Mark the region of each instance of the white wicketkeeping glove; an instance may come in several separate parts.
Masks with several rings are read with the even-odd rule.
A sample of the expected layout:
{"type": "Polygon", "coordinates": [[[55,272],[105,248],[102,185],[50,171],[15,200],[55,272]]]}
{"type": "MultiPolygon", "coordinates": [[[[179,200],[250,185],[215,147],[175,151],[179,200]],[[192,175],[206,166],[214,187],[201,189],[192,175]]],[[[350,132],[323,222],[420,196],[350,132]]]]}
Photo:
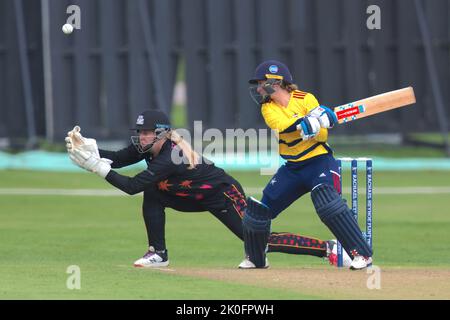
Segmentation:
{"type": "Polygon", "coordinates": [[[70,153],[77,149],[83,151],[94,153],[99,159],[100,157],[97,144],[95,139],[83,137],[80,132],[81,130],[79,126],[75,126],[72,131],[69,131],[65,139],[67,151],[70,153]]]}
{"type": "Polygon", "coordinates": [[[80,167],[91,172],[93,172],[100,176],[100,177],[105,178],[111,169],[111,165],[112,161],[108,159],[102,158],[91,152],[78,149],[76,148],[69,152],[69,156],[72,161],[73,162],[80,167]]]}

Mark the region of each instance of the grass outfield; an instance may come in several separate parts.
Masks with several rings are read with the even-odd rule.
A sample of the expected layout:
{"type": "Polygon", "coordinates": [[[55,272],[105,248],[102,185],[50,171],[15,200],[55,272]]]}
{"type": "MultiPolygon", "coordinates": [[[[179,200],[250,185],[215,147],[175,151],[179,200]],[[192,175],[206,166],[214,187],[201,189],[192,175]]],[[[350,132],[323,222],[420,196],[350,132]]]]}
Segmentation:
{"type": "MultiPolygon", "coordinates": [[[[374,170],[374,263],[381,268],[381,290],[368,290],[365,284],[369,276],[365,271],[355,272],[335,269],[322,260],[314,257],[274,254],[269,255],[271,268],[267,270],[239,270],[235,268],[242,258],[243,246],[236,238],[208,213],[183,213],[167,210],[166,236],[171,264],[168,269],[146,270],[132,268],[132,262],[146,251],[146,238],[141,212],[141,196],[106,196],[0,195],[0,299],[280,299],[417,298],[450,299],[450,254],[450,194],[445,187],[450,187],[450,172],[439,171],[421,172],[378,172],[374,170]],[[400,190],[404,187],[438,187],[444,192],[405,194],[377,193],[377,188],[400,190]],[[69,275],[66,271],[71,264],[81,268],[81,290],[68,290],[65,285],[69,275]]],[[[0,171],[0,188],[103,189],[114,189],[95,175],[85,173],[45,173],[21,171],[0,171]]],[[[273,221],[273,230],[296,232],[328,240],[332,236],[315,214],[310,198],[306,195],[273,221]]],[[[255,189],[264,186],[270,178],[249,172],[234,174],[244,187],[255,189]]]]}

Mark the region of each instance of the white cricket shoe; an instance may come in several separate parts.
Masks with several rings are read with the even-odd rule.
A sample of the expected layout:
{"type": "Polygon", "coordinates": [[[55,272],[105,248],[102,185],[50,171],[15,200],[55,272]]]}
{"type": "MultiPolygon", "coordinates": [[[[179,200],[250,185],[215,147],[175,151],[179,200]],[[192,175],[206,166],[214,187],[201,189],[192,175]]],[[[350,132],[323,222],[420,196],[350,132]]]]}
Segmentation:
{"type": "Polygon", "coordinates": [[[356,255],[358,256],[355,256],[351,264],[350,269],[353,270],[361,270],[366,268],[372,264],[372,258],[370,257],[365,257],[360,255],[356,255]]]}
{"type": "Polygon", "coordinates": [[[146,254],[141,258],[134,262],[134,267],[150,268],[153,267],[165,267],[169,265],[168,255],[167,250],[161,251],[157,251],[152,247],[150,247],[146,254]]]}
{"type": "MultiPolygon", "coordinates": [[[[239,264],[238,268],[243,269],[255,269],[256,267],[254,263],[249,260],[248,256],[239,264]]],[[[265,266],[262,268],[267,268],[269,267],[269,263],[267,258],[266,256],[265,266]]]]}
{"type": "MultiPolygon", "coordinates": [[[[336,266],[337,267],[338,258],[337,251],[337,239],[327,240],[327,254],[326,259],[329,261],[330,265],[336,266]]],[[[352,259],[348,254],[344,248],[342,248],[343,256],[343,267],[350,267],[352,262],[352,259]]]]}

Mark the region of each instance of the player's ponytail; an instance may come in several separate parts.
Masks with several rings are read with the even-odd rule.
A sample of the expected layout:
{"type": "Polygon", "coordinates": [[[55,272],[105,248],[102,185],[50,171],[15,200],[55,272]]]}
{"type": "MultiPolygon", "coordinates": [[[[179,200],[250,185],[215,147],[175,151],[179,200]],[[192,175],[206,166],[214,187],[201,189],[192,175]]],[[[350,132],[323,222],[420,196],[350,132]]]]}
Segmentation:
{"type": "Polygon", "coordinates": [[[194,169],[200,162],[201,158],[199,154],[192,149],[191,145],[178,134],[175,130],[172,130],[167,133],[167,138],[169,139],[177,145],[179,146],[189,163],[189,169],[194,169]]]}
{"type": "Polygon", "coordinates": [[[297,90],[298,90],[298,86],[295,84],[293,84],[283,81],[281,85],[281,88],[287,90],[289,93],[294,91],[297,90]]]}

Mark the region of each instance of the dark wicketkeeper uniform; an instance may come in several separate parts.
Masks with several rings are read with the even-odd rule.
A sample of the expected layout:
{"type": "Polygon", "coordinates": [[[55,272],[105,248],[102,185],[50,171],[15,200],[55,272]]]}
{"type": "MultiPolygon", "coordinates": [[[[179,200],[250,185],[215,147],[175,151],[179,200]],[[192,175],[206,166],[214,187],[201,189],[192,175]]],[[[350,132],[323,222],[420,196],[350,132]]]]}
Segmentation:
{"type": "MultiPolygon", "coordinates": [[[[171,141],[167,139],[158,155],[152,159],[151,153],[139,153],[133,145],[116,152],[100,150],[100,157],[112,160],[112,168],[121,168],[145,160],[147,164],[147,169],[132,177],[123,176],[112,169],[106,177],[107,181],[119,189],[129,194],[144,192],[143,214],[148,236],[149,246],[153,246],[157,250],[165,250],[165,208],[171,208],[183,212],[196,212],[209,211],[233,232],[238,238],[243,239],[242,220],[246,206],[246,197],[241,185],[232,177],[204,158],[194,169],[189,169],[189,164],[173,162],[172,155],[182,155],[181,149],[171,141]]],[[[287,233],[272,233],[269,240],[269,251],[274,251],[298,254],[307,254],[321,257],[326,255],[326,243],[320,240],[287,233]]]]}

